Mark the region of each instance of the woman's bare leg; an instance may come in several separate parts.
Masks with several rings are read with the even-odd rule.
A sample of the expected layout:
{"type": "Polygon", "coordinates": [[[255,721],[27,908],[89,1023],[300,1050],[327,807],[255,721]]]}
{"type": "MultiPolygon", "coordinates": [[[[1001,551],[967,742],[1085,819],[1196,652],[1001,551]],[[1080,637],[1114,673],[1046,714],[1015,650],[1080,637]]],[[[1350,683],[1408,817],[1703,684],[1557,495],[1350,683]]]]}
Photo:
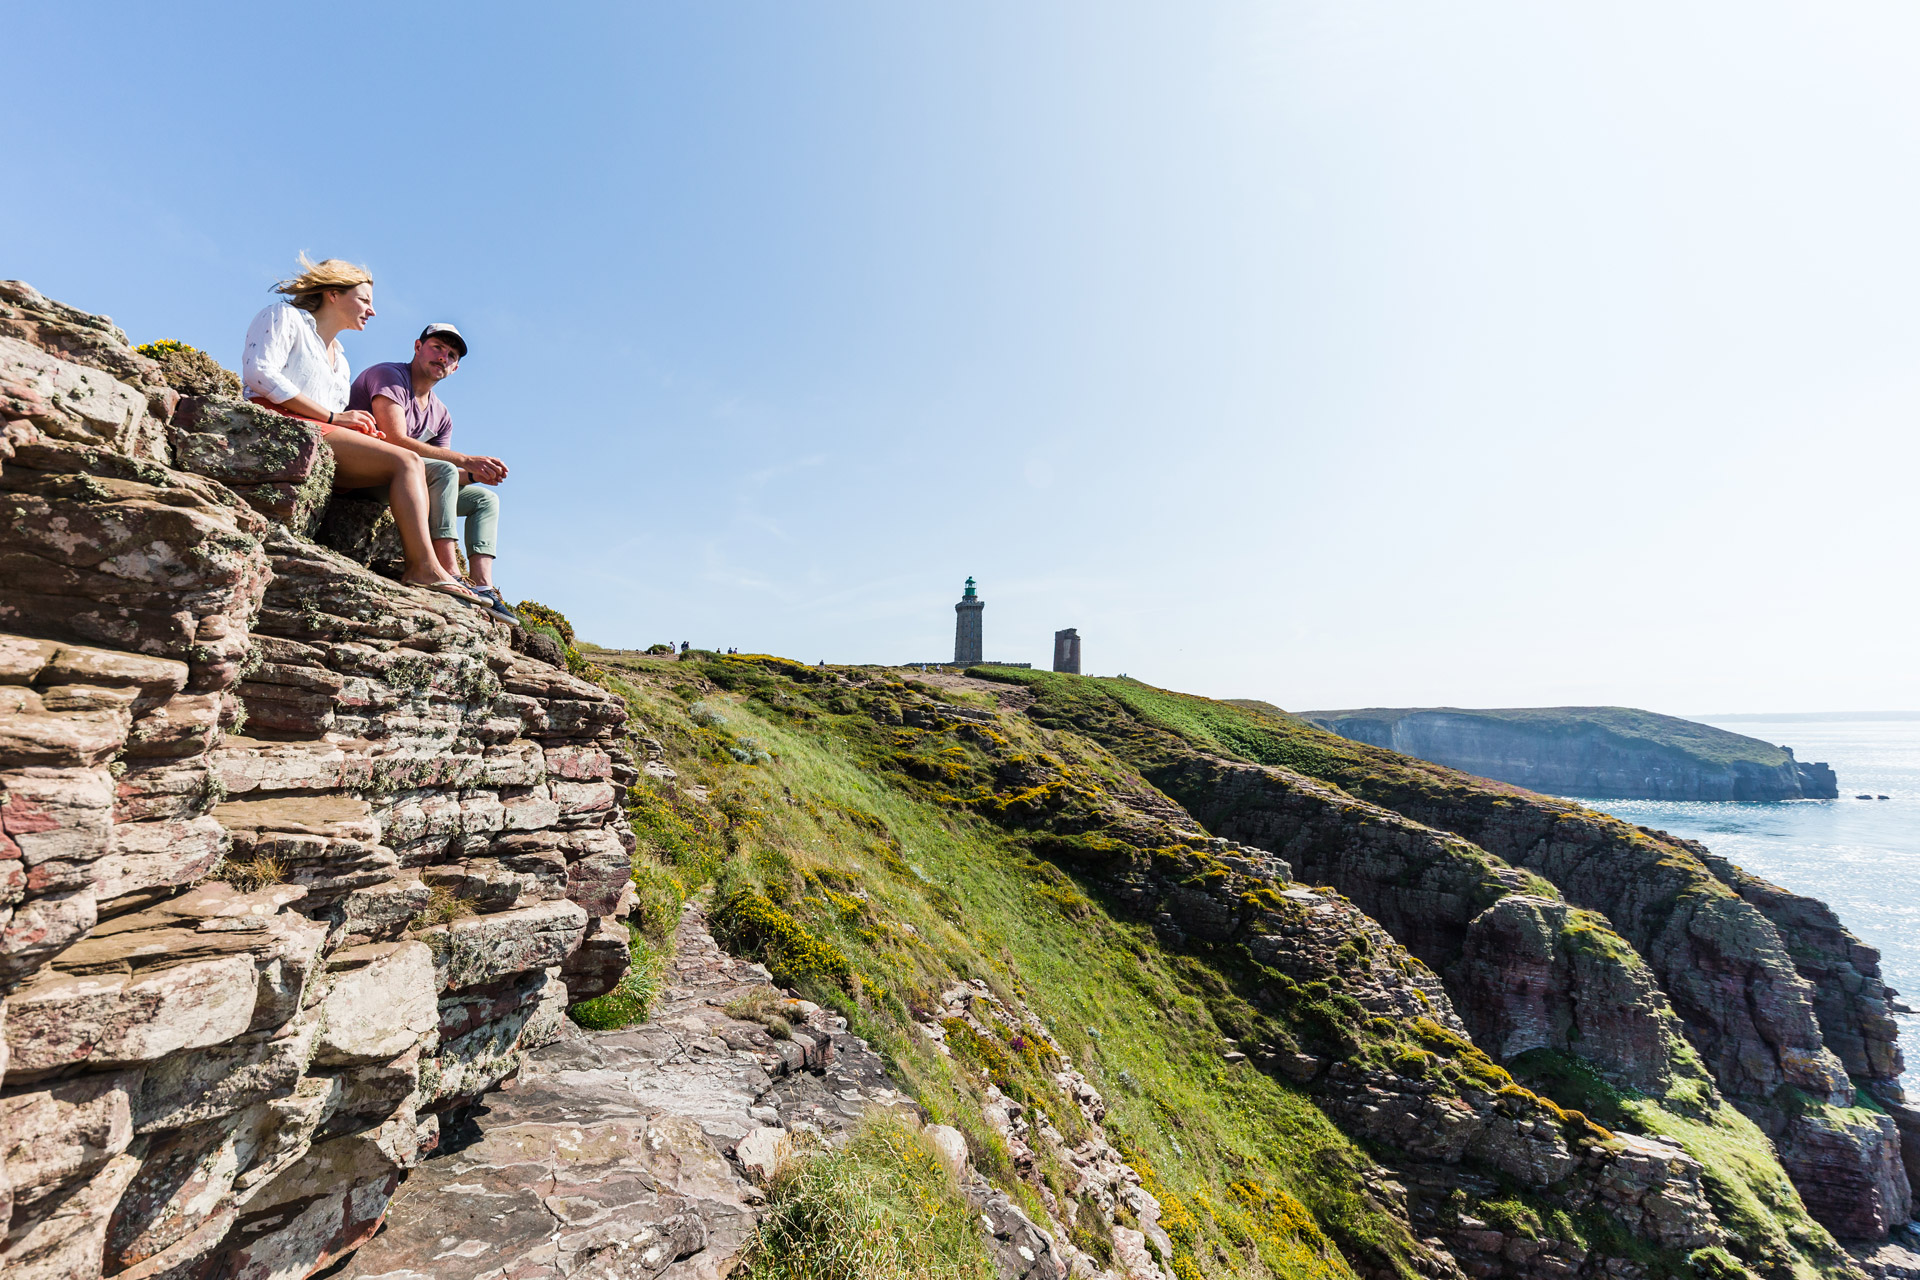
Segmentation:
{"type": "Polygon", "coordinates": [[[428,500],[420,457],[411,451],[354,431],[340,430],[327,433],[324,440],[333,451],[336,459],[335,487],[341,488],[386,487],[407,564],[402,578],[408,582],[456,581],[456,577],[443,569],[432,552],[428,526],[428,500]]]}

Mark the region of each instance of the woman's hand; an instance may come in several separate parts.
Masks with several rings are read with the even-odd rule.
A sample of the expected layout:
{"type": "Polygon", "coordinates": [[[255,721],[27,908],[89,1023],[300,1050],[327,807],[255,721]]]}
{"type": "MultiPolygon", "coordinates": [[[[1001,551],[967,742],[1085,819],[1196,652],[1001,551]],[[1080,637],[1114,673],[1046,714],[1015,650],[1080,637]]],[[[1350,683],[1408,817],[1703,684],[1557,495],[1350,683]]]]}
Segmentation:
{"type": "Polygon", "coordinates": [[[379,438],[381,433],[372,415],[368,412],[357,410],[345,410],[334,413],[331,425],[349,429],[379,438]]]}

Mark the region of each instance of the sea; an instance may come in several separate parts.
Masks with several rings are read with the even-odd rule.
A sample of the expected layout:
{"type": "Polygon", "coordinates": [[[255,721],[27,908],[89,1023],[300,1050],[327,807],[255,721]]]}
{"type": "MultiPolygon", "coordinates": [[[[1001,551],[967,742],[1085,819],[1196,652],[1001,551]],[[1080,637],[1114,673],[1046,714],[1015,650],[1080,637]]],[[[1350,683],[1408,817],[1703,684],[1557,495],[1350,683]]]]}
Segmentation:
{"type": "MultiPolygon", "coordinates": [[[[1838,776],[1840,799],[1773,802],[1696,802],[1571,798],[1624,820],[1699,841],[1749,871],[1790,890],[1826,901],[1855,935],[1881,952],[1883,977],[1905,1003],[1920,1009],[1920,712],[1815,715],[1690,717],[1704,723],[1790,747],[1800,761],[1828,763],[1838,776]]],[[[1910,1098],[1920,1096],[1920,1016],[1897,1015],[1908,1068],[1902,1083],[1910,1098]]]]}

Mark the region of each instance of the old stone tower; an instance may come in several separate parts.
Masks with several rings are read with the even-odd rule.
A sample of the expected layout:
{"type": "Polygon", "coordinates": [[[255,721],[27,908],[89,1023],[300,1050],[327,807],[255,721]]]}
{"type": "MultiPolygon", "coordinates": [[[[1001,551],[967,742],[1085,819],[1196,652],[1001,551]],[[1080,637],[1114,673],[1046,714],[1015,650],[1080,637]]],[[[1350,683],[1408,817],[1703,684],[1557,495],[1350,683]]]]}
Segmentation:
{"type": "Polygon", "coordinates": [[[983,661],[983,639],[982,616],[985,602],[976,596],[975,580],[970,577],[966,580],[962,599],[956,603],[955,665],[973,665],[983,661]]]}
{"type": "Polygon", "coordinates": [[[1069,628],[1055,632],[1052,671],[1081,674],[1081,640],[1077,633],[1077,628],[1069,628]]]}

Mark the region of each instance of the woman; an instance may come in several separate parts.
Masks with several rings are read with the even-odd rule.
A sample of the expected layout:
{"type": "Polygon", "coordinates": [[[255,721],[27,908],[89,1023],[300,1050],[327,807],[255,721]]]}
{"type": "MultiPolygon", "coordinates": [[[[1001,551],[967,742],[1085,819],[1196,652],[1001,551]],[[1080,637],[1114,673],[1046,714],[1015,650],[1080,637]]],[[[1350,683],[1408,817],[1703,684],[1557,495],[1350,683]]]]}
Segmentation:
{"type": "Polygon", "coordinates": [[[273,287],[286,298],[260,311],[248,329],[242,365],[244,392],[250,401],[317,425],[335,457],[335,489],[385,488],[406,557],[402,583],[437,591],[483,608],[490,603],[473,594],[442,566],[432,551],[428,525],[429,502],[421,456],[384,440],[370,413],[347,409],[352,375],[337,336],[343,330],[362,330],[376,313],[371,303],[371,275],[363,268],[335,258],[312,264],[303,253],[299,258],[302,274],[273,287]]]}

